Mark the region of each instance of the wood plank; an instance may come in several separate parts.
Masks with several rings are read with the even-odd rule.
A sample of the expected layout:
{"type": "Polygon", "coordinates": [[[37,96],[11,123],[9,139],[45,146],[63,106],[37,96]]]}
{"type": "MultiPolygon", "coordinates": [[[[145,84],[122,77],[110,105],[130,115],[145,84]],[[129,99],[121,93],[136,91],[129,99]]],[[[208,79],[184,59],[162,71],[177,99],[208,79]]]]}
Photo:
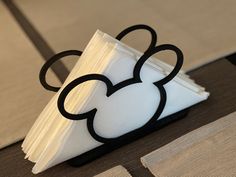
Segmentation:
{"type": "MultiPolygon", "coordinates": [[[[23,139],[38,116],[53,95],[54,93],[46,91],[44,89],[39,82],[39,71],[43,64],[44,60],[18,25],[10,13],[0,0],[0,20],[2,24],[0,39],[0,72],[1,70],[0,79],[0,97],[1,103],[0,114],[1,112],[0,121],[1,128],[0,131],[0,148],[4,147],[19,140],[23,139]]],[[[59,81],[50,69],[49,74],[49,81],[54,84],[58,85],[59,81]]]]}
{"type": "Polygon", "coordinates": [[[199,176],[235,176],[232,174],[236,174],[236,170],[235,166],[236,162],[236,159],[231,157],[236,157],[236,111],[235,111],[213,122],[203,126],[186,134],[175,140],[142,157],[141,160],[142,164],[151,171],[153,175],[158,177],[163,176],[186,176],[190,177],[199,176]]]}
{"type": "Polygon", "coordinates": [[[129,173],[123,166],[119,165],[120,166],[116,166],[112,168],[107,170],[107,171],[101,173],[93,177],[132,177],[129,173]]]}
{"type": "MultiPolygon", "coordinates": [[[[169,43],[174,44],[183,50],[185,57],[184,69],[192,69],[206,63],[223,57],[236,51],[236,37],[235,33],[236,23],[235,17],[236,13],[235,9],[236,1],[234,0],[216,1],[212,0],[208,1],[200,0],[202,1],[175,0],[177,1],[167,0],[163,1],[159,0],[140,1],[132,0],[126,0],[125,3],[118,1],[103,0],[97,1],[58,0],[42,1],[20,0],[14,0],[15,3],[29,19],[30,21],[53,49],[54,51],[58,52],[69,49],[76,49],[83,50],[91,37],[97,29],[99,29],[115,37],[123,29],[131,25],[143,23],[152,26],[158,33],[158,44],[169,43]]],[[[147,32],[138,32],[128,36],[124,41],[142,51],[146,49],[149,42],[149,37],[147,32]]],[[[169,54],[163,52],[158,56],[166,61],[173,64],[175,62],[169,54]]],[[[76,60],[67,60],[66,65],[71,68],[76,60]]]]}

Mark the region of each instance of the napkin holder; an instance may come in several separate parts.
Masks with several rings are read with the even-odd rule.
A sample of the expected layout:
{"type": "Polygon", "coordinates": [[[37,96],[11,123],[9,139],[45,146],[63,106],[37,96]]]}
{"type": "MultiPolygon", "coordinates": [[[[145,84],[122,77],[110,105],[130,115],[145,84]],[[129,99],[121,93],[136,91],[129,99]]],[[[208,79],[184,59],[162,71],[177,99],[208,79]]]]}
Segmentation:
{"type": "MultiPolygon", "coordinates": [[[[152,38],[150,44],[148,48],[140,58],[137,62],[134,68],[133,73],[133,78],[128,79],[117,84],[113,86],[108,77],[98,74],[91,74],[80,77],[74,80],[67,85],[62,91],[59,96],[58,101],[58,108],[60,112],[65,118],[76,121],[77,120],[81,120],[87,118],[87,125],[90,135],[96,140],[103,144],[78,156],[73,158],[68,161],[70,165],[75,166],[80,166],[85,164],[95,159],[120,147],[134,141],[151,133],[163,127],[169,123],[184,117],[188,114],[189,108],[185,109],[173,114],[159,120],[158,119],[162,112],[165,106],[167,94],[163,86],[170,81],[177,75],[181,68],[183,63],[183,55],[181,51],[176,47],[172,45],[162,45],[156,46],[157,38],[156,32],[150,27],[145,25],[136,25],[128,28],[121,32],[116,38],[116,39],[120,40],[129,33],[133,31],[142,29],[150,32],[152,38]],[[142,82],[140,76],[140,71],[143,65],[148,58],[154,54],[164,50],[171,50],[175,52],[177,57],[177,61],[175,66],[173,70],[163,79],[154,83],[159,91],[160,93],[161,100],[154,115],[150,119],[147,123],[141,127],[115,138],[105,138],[97,134],[93,127],[93,123],[96,112],[96,108],[88,112],[81,114],[77,114],[77,115],[69,113],[64,109],[64,104],[66,97],[74,87],[87,81],[93,80],[97,80],[101,81],[105,83],[107,87],[107,95],[108,97],[120,89],[127,86],[137,83],[142,82]]],[[[81,56],[82,52],[77,50],[70,50],[59,53],[55,55],[46,62],[43,66],[40,72],[40,81],[44,88],[48,90],[56,92],[60,89],[60,87],[50,86],[46,81],[46,75],[47,71],[51,66],[52,64],[66,56],[73,55],[81,56]]]]}

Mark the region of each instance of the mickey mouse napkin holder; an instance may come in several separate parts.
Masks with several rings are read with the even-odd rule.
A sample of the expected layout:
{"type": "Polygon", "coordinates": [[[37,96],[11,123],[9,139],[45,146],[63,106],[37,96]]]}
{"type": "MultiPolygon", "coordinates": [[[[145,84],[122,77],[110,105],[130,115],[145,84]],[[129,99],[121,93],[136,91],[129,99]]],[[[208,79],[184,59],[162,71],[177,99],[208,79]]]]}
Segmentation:
{"type": "MultiPolygon", "coordinates": [[[[63,85],[58,94],[56,107],[63,118],[67,119],[71,122],[71,128],[64,137],[62,146],[54,158],[53,162],[44,168],[49,167],[68,159],[71,165],[76,166],[80,166],[102,155],[129,143],[150,133],[177,119],[184,117],[188,113],[187,109],[194,104],[207,99],[208,93],[201,88],[201,95],[187,87],[182,83],[189,81],[186,76],[185,81],[179,79],[184,73],[179,73],[183,63],[183,55],[180,49],[173,45],[167,44],[156,46],[156,34],[153,29],[145,25],[135,25],[125,30],[118,35],[116,39],[120,39],[130,32],[139,29],[144,29],[150,31],[152,38],[149,48],[143,54],[101,32],[96,32],[108,40],[112,48],[110,55],[110,60],[105,68],[99,73],[91,73],[75,78],[63,85]],[[162,51],[171,51],[175,53],[176,57],[176,63],[174,67],[169,67],[169,72],[163,72],[158,65],[155,64],[153,55],[162,51]],[[68,111],[66,104],[76,98],[72,97],[66,99],[73,91],[75,96],[81,93],[76,91],[76,87],[81,86],[92,81],[94,85],[89,87],[89,97],[86,97],[82,106],[74,106],[73,112],[68,111]]],[[[40,75],[41,82],[46,89],[56,91],[60,89],[49,85],[45,80],[46,70],[56,61],[67,55],[82,55],[81,58],[89,52],[86,49],[83,54],[79,51],[72,51],[61,53],[56,55],[43,66],[40,75]]]]}

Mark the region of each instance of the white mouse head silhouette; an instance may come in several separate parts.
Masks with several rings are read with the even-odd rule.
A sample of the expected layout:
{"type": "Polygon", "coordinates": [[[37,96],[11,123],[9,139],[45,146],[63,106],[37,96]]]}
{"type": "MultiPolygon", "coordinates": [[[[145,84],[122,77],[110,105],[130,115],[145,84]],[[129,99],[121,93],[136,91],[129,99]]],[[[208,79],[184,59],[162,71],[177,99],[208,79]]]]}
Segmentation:
{"type": "MultiPolygon", "coordinates": [[[[133,77],[125,80],[114,85],[106,76],[99,74],[90,74],[82,76],[74,80],[67,85],[62,91],[59,96],[57,104],[59,110],[62,115],[66,118],[72,120],[78,120],[87,119],[87,124],[88,130],[92,137],[96,140],[103,143],[109,143],[116,140],[120,140],[128,138],[133,136],[137,136],[139,132],[147,130],[150,126],[154,125],[156,121],[161,114],[165,106],[167,97],[166,92],[163,86],[175,77],[181,68],[183,63],[183,55],[180,49],[173,45],[167,44],[156,46],[156,35],[155,31],[151,28],[145,25],[136,25],[122,31],[117,37],[117,39],[121,39],[128,33],[137,29],[146,29],[151,33],[152,37],[151,43],[149,47],[143,55],[139,59],[135,65],[133,69],[133,77]],[[159,105],[157,105],[152,116],[148,117],[148,121],[147,121],[141,126],[129,132],[120,135],[116,137],[106,137],[95,131],[94,124],[98,113],[100,117],[105,116],[104,110],[99,110],[96,106],[89,111],[77,114],[73,114],[66,111],[64,106],[67,95],[77,86],[84,83],[88,81],[95,80],[105,83],[106,87],[106,95],[104,95],[108,100],[112,98],[116,93],[126,90],[132,91],[133,86],[138,87],[141,89],[144,83],[140,75],[141,70],[146,61],[154,54],[165,50],[170,50],[176,53],[177,61],[175,66],[171,72],[165,77],[159,80],[149,84],[155,87],[156,91],[152,99],[155,99],[155,97],[159,97],[159,105]],[[155,94],[158,92],[160,94],[155,94]]],[[[55,61],[64,56],[60,55],[56,57],[55,61]]],[[[116,112],[116,117],[123,115],[116,112]]],[[[43,69],[45,70],[50,67],[49,64],[43,69]]],[[[140,93],[145,94],[145,89],[142,93],[142,89],[140,93]]],[[[59,88],[54,87],[55,91],[59,88]]],[[[131,98],[127,98],[124,102],[128,100],[131,98]]],[[[76,53],[79,55],[82,53],[76,53]]],[[[126,111],[131,111],[129,110],[123,110],[126,111]]],[[[135,120],[131,117],[130,119],[135,120]]],[[[45,87],[46,80],[44,84],[45,87]]],[[[42,80],[46,78],[40,79],[42,80]]]]}

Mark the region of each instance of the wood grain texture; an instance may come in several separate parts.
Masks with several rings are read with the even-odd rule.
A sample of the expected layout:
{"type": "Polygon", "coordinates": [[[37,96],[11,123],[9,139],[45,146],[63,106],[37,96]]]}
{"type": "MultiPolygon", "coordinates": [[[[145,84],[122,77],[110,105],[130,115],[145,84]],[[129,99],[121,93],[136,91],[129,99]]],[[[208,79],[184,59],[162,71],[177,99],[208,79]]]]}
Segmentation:
{"type": "MultiPolygon", "coordinates": [[[[129,26],[140,23],[149,25],[158,31],[158,44],[172,43],[182,49],[185,56],[185,62],[183,68],[187,70],[195,68],[209,62],[223,57],[236,51],[236,36],[235,34],[236,22],[235,18],[236,12],[235,8],[236,4],[236,0],[228,0],[220,1],[210,0],[206,1],[202,0],[198,1],[180,0],[167,0],[163,1],[159,0],[151,0],[147,1],[135,0],[126,0],[126,2],[105,0],[96,1],[86,0],[52,0],[48,1],[14,0],[15,3],[36,28],[54,51],[58,52],[69,49],[76,49],[83,50],[91,37],[97,29],[99,29],[115,37],[121,30],[129,26]]],[[[140,31],[129,35],[124,41],[140,51],[144,51],[146,49],[150,39],[147,32],[140,31]]],[[[158,54],[159,58],[164,60],[172,64],[175,62],[169,54],[163,52],[158,54]]],[[[70,70],[76,60],[68,60],[68,62],[63,62],[70,70]]]]}
{"type": "MultiPolygon", "coordinates": [[[[42,110],[54,94],[55,93],[45,92],[38,79],[39,71],[44,62],[43,59],[19,26],[2,2],[0,0],[0,21],[2,25],[0,36],[0,108],[0,148],[16,142],[23,139],[42,110]]],[[[56,85],[60,83],[58,79],[50,69],[48,73],[50,82],[56,85]]]]}
{"type": "MultiPolygon", "coordinates": [[[[122,165],[129,171],[132,176],[137,177],[147,177],[152,176],[150,172],[142,166],[139,158],[158,148],[187,133],[188,132],[211,122],[236,110],[236,67],[227,60],[222,59],[204,66],[189,73],[196,82],[205,87],[211,94],[208,100],[193,107],[186,118],[177,121],[147,136],[121,148],[79,168],[70,167],[67,163],[63,163],[36,175],[40,177],[56,177],[60,176],[73,177],[91,177],[117,165],[122,165]]],[[[31,171],[33,164],[24,159],[24,155],[20,148],[21,142],[13,145],[0,151],[0,177],[31,177],[36,176],[31,173],[31,171]]]]}
{"type": "Polygon", "coordinates": [[[132,177],[129,173],[123,166],[119,165],[120,166],[116,166],[110,169],[95,176],[93,177],[132,177]]]}
{"type": "MultiPolygon", "coordinates": [[[[41,35],[30,22],[27,18],[20,10],[12,1],[13,0],[3,0],[3,1],[10,12],[15,19],[18,24],[19,24],[19,29],[21,26],[22,31],[24,31],[32,43],[41,55],[44,60],[48,60],[48,59],[56,54],[54,52],[41,35]]],[[[65,67],[61,61],[57,61],[56,63],[51,66],[51,68],[53,71],[57,76],[59,80],[63,83],[64,81],[67,77],[69,73],[69,72],[66,67],[65,67]]]]}
{"type": "Polygon", "coordinates": [[[142,164],[151,171],[154,176],[161,177],[166,177],[179,176],[183,177],[210,176],[235,176],[236,172],[236,157],[236,136],[236,111],[235,111],[213,122],[203,126],[186,134],[148,154],[141,158],[142,164]]]}

